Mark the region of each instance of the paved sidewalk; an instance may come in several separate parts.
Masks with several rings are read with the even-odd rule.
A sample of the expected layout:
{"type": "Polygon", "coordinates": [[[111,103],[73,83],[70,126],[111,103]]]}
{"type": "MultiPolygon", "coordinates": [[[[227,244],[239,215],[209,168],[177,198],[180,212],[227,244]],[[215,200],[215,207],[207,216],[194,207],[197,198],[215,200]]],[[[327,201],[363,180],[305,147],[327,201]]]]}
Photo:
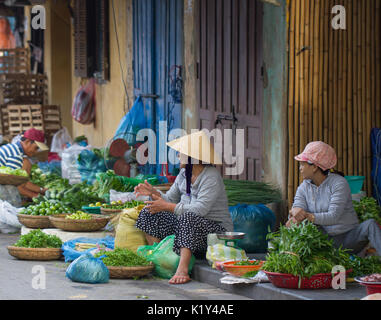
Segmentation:
{"type": "Polygon", "coordinates": [[[26,261],[18,260],[10,256],[6,247],[15,243],[20,235],[12,235],[0,234],[0,300],[8,299],[9,300],[165,300],[169,301],[182,300],[222,300],[226,301],[243,300],[250,300],[249,298],[226,291],[208,284],[195,281],[182,285],[170,285],[167,280],[155,279],[127,280],[117,280],[111,279],[109,283],[105,284],[94,284],[75,283],[65,277],[65,272],[68,264],[63,261],[39,262],[41,261],[26,261]],[[37,265],[43,266],[46,271],[46,289],[40,290],[33,289],[32,284],[33,278],[37,275],[32,273],[32,268],[37,265]]]}

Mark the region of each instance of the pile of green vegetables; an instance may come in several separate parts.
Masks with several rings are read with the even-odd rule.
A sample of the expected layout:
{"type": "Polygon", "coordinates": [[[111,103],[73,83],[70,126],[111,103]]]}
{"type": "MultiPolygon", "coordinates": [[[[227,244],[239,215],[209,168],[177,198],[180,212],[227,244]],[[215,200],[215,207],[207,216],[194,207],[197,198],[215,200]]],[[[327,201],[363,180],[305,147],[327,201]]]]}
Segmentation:
{"type": "Polygon", "coordinates": [[[376,220],[380,225],[381,223],[381,209],[377,202],[375,198],[369,197],[363,197],[359,202],[357,201],[353,201],[353,205],[356,212],[359,218],[360,222],[363,222],[367,220],[372,219],[376,220]]]}
{"type": "Polygon", "coordinates": [[[266,237],[271,241],[271,246],[262,269],[266,271],[293,275],[303,277],[311,277],[312,275],[324,273],[331,273],[333,267],[337,265],[343,266],[349,271],[352,267],[350,256],[345,250],[334,248],[333,241],[328,239],[328,235],[324,234],[313,224],[307,221],[297,225],[293,225],[289,228],[281,226],[279,232],[271,233],[266,237]]]}
{"type": "Polygon", "coordinates": [[[101,250],[93,256],[97,258],[101,257],[103,263],[107,266],[130,267],[145,266],[149,266],[151,263],[145,258],[140,256],[128,249],[116,248],[112,251],[107,251],[101,250]]]}
{"type": "Polygon", "coordinates": [[[124,203],[123,203],[120,201],[116,202],[114,201],[109,204],[102,204],[101,207],[105,209],[121,210],[130,208],[134,208],[141,205],[144,205],[144,203],[145,202],[132,200],[132,201],[124,203]]]}
{"type": "Polygon", "coordinates": [[[39,229],[36,229],[31,231],[27,234],[20,236],[19,240],[13,245],[17,247],[32,248],[61,248],[62,244],[63,244],[60,238],[56,237],[58,236],[50,235],[46,234],[39,229]]]}
{"type": "Polygon", "coordinates": [[[381,258],[377,256],[371,256],[364,258],[363,258],[356,256],[351,256],[351,262],[353,271],[350,275],[350,277],[359,277],[376,273],[381,273],[381,258]]]}
{"type": "Polygon", "coordinates": [[[5,174],[19,176],[24,177],[28,177],[28,173],[25,170],[21,169],[12,169],[8,167],[3,166],[1,167],[0,168],[0,174],[5,174]]]}
{"type": "Polygon", "coordinates": [[[38,203],[34,205],[30,205],[20,211],[20,215],[21,214],[36,216],[48,216],[66,213],[72,212],[70,208],[65,206],[61,203],[58,201],[52,200],[50,201],[43,201],[38,203]]]}
{"type": "Polygon", "coordinates": [[[279,189],[267,183],[255,181],[248,181],[232,180],[224,179],[224,183],[228,201],[229,206],[235,206],[238,204],[247,204],[249,205],[266,204],[282,201],[281,193],[279,189]]]}
{"type": "Polygon", "coordinates": [[[91,220],[92,218],[93,217],[89,214],[82,211],[78,211],[74,213],[66,216],[65,218],[67,219],[74,220],[91,220]]]}

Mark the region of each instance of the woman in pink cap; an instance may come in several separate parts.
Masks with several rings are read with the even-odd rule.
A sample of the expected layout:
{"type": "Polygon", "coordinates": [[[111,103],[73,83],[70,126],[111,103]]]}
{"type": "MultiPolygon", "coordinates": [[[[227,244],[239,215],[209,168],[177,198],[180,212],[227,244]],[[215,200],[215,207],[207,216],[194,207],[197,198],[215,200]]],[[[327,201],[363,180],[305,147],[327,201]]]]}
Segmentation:
{"type": "Polygon", "coordinates": [[[309,143],[301,154],[294,158],[300,162],[300,171],[304,181],[298,188],[295,196],[293,206],[290,212],[290,219],[287,224],[288,226],[292,223],[299,223],[305,220],[308,220],[319,226],[323,232],[327,233],[336,246],[352,250],[354,254],[358,253],[364,249],[369,242],[373,246],[379,255],[381,255],[381,230],[375,220],[369,220],[360,224],[356,213],[353,206],[351,191],[347,180],[340,174],[335,173],[332,169],[337,165],[337,158],[334,148],[321,141],[309,143]]]}

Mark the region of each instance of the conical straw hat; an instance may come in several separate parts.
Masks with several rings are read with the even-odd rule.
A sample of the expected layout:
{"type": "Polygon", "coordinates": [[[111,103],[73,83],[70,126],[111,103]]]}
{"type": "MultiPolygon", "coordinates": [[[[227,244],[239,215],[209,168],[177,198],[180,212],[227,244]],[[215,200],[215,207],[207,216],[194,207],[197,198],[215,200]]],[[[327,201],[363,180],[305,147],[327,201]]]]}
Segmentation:
{"type": "Polygon", "coordinates": [[[213,147],[210,142],[210,138],[208,137],[204,131],[199,131],[182,137],[167,143],[168,146],[177,151],[192,158],[200,161],[206,163],[222,165],[222,161],[220,155],[216,153],[213,147]]]}

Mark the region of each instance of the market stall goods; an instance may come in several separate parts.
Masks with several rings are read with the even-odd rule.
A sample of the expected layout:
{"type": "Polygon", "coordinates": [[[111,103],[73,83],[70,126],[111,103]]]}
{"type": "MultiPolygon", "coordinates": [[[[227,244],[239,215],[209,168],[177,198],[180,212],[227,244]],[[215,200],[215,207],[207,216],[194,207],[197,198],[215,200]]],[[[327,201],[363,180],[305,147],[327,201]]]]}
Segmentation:
{"type": "Polygon", "coordinates": [[[332,284],[332,275],[331,273],[334,266],[341,265],[347,270],[351,270],[352,266],[349,254],[344,250],[333,247],[333,241],[328,239],[328,236],[324,234],[312,223],[306,221],[298,225],[292,225],[289,229],[282,225],[279,231],[268,235],[268,238],[271,242],[271,247],[262,268],[268,276],[270,281],[276,286],[280,287],[295,288],[295,279],[297,279],[297,284],[296,288],[303,289],[309,288],[314,289],[326,288],[332,284]]]}
{"type": "Polygon", "coordinates": [[[261,268],[264,262],[265,261],[253,260],[243,260],[239,261],[231,261],[223,263],[222,266],[223,270],[234,276],[243,277],[254,276],[261,268]]]}
{"type": "Polygon", "coordinates": [[[129,249],[116,248],[111,251],[101,251],[95,254],[95,257],[100,257],[109,270],[110,278],[122,279],[131,278],[135,278],[142,277],[147,275],[153,271],[154,267],[153,263],[129,250],[129,249]]]}
{"type": "Polygon", "coordinates": [[[39,260],[43,261],[50,260],[59,260],[62,255],[62,249],[61,251],[62,241],[56,236],[52,235],[48,235],[41,231],[40,229],[30,231],[28,234],[20,236],[19,240],[12,246],[8,246],[8,250],[9,254],[19,259],[24,260],[39,260]]]}
{"type": "Polygon", "coordinates": [[[11,185],[18,186],[25,183],[29,181],[29,177],[26,171],[21,169],[12,169],[8,167],[0,167],[0,184],[5,185],[11,185]]]}
{"type": "Polygon", "coordinates": [[[106,226],[110,219],[110,217],[102,215],[91,215],[91,219],[80,220],[76,219],[70,219],[66,218],[66,215],[59,215],[57,216],[50,216],[49,218],[52,224],[57,228],[65,231],[78,232],[88,232],[97,231],[102,229],[106,226]]]}

